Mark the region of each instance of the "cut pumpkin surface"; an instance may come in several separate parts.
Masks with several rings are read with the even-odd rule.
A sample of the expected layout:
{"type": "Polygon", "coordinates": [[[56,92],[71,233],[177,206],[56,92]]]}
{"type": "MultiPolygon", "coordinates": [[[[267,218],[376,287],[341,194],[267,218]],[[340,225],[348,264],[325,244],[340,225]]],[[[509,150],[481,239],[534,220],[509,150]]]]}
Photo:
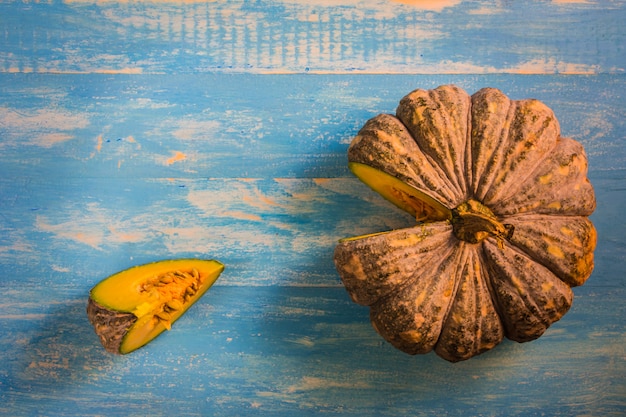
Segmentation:
{"type": "Polygon", "coordinates": [[[410,354],[433,352],[450,361],[464,360],[493,348],[505,337],[520,342],[536,339],[569,310],[573,299],[572,287],[583,284],[593,272],[596,231],[588,217],[595,211],[595,195],[587,176],[587,160],[582,144],[572,139],[561,137],[557,119],[546,105],[536,100],[512,100],[497,89],[485,88],[471,96],[457,86],[447,85],[431,90],[415,90],[401,100],[395,115],[382,114],[368,120],[351,143],[348,152],[349,167],[358,178],[383,197],[414,217],[418,225],[409,228],[341,239],[335,250],[334,261],[343,283],[354,301],[370,307],[372,325],[392,345],[410,354]]]}
{"type": "Polygon", "coordinates": [[[173,323],[181,317],[216,281],[224,269],[224,265],[216,260],[177,259],[160,261],[133,267],[110,276],[99,283],[91,289],[87,309],[87,314],[89,319],[106,350],[113,353],[124,354],[129,353],[145,345],[166,330],[170,330],[173,323]]]}
{"type": "Polygon", "coordinates": [[[351,162],[349,167],[353,174],[386,199],[413,216],[417,221],[426,220],[445,220],[451,218],[451,211],[445,206],[434,198],[429,195],[393,176],[363,163],[351,162]]]}

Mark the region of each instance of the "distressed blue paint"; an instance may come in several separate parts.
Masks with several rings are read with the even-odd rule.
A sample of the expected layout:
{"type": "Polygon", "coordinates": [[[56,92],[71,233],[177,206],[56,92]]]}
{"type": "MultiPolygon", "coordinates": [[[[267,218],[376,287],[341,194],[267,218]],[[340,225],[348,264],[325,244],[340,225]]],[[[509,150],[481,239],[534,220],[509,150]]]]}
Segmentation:
{"type": "MultiPolygon", "coordinates": [[[[83,295],[70,289],[52,288],[47,297],[54,306],[28,306],[28,312],[45,314],[45,320],[25,320],[35,325],[26,328],[17,320],[5,321],[2,345],[14,353],[4,369],[9,372],[0,410],[9,415],[28,415],[36,411],[48,415],[169,415],[178,411],[181,415],[315,415],[321,411],[350,415],[508,415],[619,415],[624,405],[619,376],[623,369],[614,313],[598,305],[619,305],[622,296],[615,291],[579,296],[570,314],[538,341],[521,345],[509,341],[480,357],[453,366],[433,355],[409,357],[384,344],[368,325],[366,312],[348,301],[342,288],[244,287],[217,286],[172,328],[144,349],[124,357],[109,356],[96,343],[83,313],[83,295]],[[591,312],[597,321],[588,321],[591,312]]],[[[36,288],[24,288],[22,294],[40,297],[36,288]]]]}
{"type": "Polygon", "coordinates": [[[365,4],[347,1],[332,7],[314,1],[182,3],[130,2],[5,2],[0,8],[0,207],[0,415],[21,416],[171,416],[280,416],[332,414],[358,416],[437,415],[460,416],[622,416],[626,411],[625,291],[626,229],[622,212],[626,202],[625,96],[623,2],[535,3],[447,2],[450,7],[428,10],[384,1],[365,4]],[[538,340],[527,344],[506,343],[470,361],[450,365],[434,355],[409,357],[387,345],[370,326],[367,309],[351,302],[334,269],[331,252],[340,237],[407,226],[413,222],[348,174],[345,153],[350,140],[367,119],[380,112],[393,112],[400,98],[414,88],[429,88],[452,82],[471,92],[488,85],[499,88],[513,98],[538,97],[555,111],[564,134],[584,143],[599,204],[593,218],[599,237],[594,274],[584,286],[576,288],[573,309],[538,340]],[[141,350],[121,358],[103,351],[84,314],[87,292],[102,277],[140,263],[182,256],[218,258],[228,266],[216,285],[169,331],[141,350]],[[594,74],[564,76],[567,71],[594,74]],[[529,71],[543,75],[512,74],[529,71]]]}
{"type": "Polygon", "coordinates": [[[623,154],[612,150],[619,147],[624,125],[622,108],[625,83],[623,76],[565,76],[455,75],[437,76],[415,75],[380,76],[372,75],[252,75],[248,74],[176,76],[1,74],[0,105],[3,162],[0,171],[8,175],[27,175],[58,176],[175,178],[184,177],[231,178],[331,177],[348,175],[345,152],[351,138],[367,119],[381,112],[393,113],[401,97],[416,88],[433,88],[440,84],[454,83],[472,93],[485,86],[500,88],[513,99],[538,98],[554,109],[564,134],[583,142],[590,156],[592,169],[617,169],[626,166],[623,154]],[[188,159],[167,165],[175,151],[185,151],[188,159]],[[70,137],[52,146],[46,135],[62,135],[70,137]],[[103,140],[98,151],[98,136],[103,140]]]}
{"type": "Polygon", "coordinates": [[[0,5],[0,30],[4,35],[0,71],[70,72],[139,71],[146,73],[251,72],[342,72],[463,73],[472,72],[623,73],[626,68],[624,49],[625,34],[622,23],[626,18],[626,9],[622,1],[574,2],[568,4],[547,1],[527,2],[509,2],[496,6],[491,2],[448,1],[449,6],[440,10],[385,1],[349,2],[331,8],[326,1],[296,2],[279,0],[272,2],[239,1],[195,2],[190,3],[129,1],[125,3],[85,1],[45,4],[37,2],[10,2],[0,5]]]}

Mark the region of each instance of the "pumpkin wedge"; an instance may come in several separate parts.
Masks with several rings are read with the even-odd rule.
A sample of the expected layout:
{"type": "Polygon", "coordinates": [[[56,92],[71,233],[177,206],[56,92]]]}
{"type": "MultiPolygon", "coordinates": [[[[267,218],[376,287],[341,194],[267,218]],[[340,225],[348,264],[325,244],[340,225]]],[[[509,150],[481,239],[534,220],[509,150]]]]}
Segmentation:
{"type": "Polygon", "coordinates": [[[444,85],[432,90],[417,89],[401,99],[395,115],[382,114],[368,120],[348,148],[348,161],[351,171],[374,190],[416,219],[416,225],[405,229],[374,233],[341,239],[335,249],[334,262],[347,291],[355,302],[370,307],[370,318],[375,329],[395,347],[412,355],[434,351],[444,359],[454,362],[468,359],[493,348],[506,337],[518,342],[534,340],[569,310],[573,299],[571,287],[582,285],[592,273],[596,231],[589,218],[596,206],[594,191],[587,177],[587,160],[582,144],[561,136],[558,122],[551,109],[537,100],[512,100],[495,88],[485,88],[471,96],[455,85],[444,85]]]}
{"type": "Polygon", "coordinates": [[[166,330],[170,330],[173,323],[185,313],[214,283],[224,269],[224,265],[215,260],[183,259],[165,260],[133,267],[110,276],[91,288],[87,309],[88,318],[105,349],[110,352],[120,354],[127,354],[145,345],[166,330]]]}

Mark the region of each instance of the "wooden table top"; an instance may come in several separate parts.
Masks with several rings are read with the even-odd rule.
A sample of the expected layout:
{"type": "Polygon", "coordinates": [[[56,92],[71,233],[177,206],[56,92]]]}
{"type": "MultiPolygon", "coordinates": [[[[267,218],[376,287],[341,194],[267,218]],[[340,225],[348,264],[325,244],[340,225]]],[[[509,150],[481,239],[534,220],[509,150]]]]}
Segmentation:
{"type": "Polygon", "coordinates": [[[237,1],[23,1],[0,3],[0,413],[7,416],[289,416],[312,415],[381,416],[620,416],[626,414],[626,253],[626,116],[626,4],[622,1],[547,1],[527,2],[299,0],[237,1]],[[432,354],[408,357],[385,342],[369,324],[368,309],[352,303],[334,267],[331,253],[339,238],[412,225],[412,220],[360,183],[347,169],[346,149],[364,121],[380,113],[393,113],[400,98],[415,88],[431,88],[453,82],[471,93],[487,86],[499,88],[513,99],[539,98],[555,111],[563,134],[584,144],[599,206],[591,218],[599,233],[595,270],[585,286],[575,288],[573,308],[536,341],[522,344],[507,341],[472,360],[451,364],[432,354]],[[90,288],[104,277],[131,266],[162,259],[183,257],[216,258],[227,266],[215,286],[168,331],[143,348],[123,357],[104,351],[84,313],[90,288]]]}

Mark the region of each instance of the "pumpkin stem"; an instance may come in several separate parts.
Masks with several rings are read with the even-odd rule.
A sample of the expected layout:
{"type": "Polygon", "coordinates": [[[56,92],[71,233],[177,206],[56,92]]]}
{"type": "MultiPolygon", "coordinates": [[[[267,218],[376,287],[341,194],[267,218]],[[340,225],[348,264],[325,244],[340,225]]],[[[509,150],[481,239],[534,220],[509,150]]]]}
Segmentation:
{"type": "Polygon", "coordinates": [[[489,208],[477,201],[470,199],[452,210],[452,216],[451,221],[453,228],[453,232],[458,239],[472,243],[479,243],[489,236],[496,237],[500,243],[502,239],[511,239],[513,232],[513,226],[508,224],[502,224],[489,208]]]}

